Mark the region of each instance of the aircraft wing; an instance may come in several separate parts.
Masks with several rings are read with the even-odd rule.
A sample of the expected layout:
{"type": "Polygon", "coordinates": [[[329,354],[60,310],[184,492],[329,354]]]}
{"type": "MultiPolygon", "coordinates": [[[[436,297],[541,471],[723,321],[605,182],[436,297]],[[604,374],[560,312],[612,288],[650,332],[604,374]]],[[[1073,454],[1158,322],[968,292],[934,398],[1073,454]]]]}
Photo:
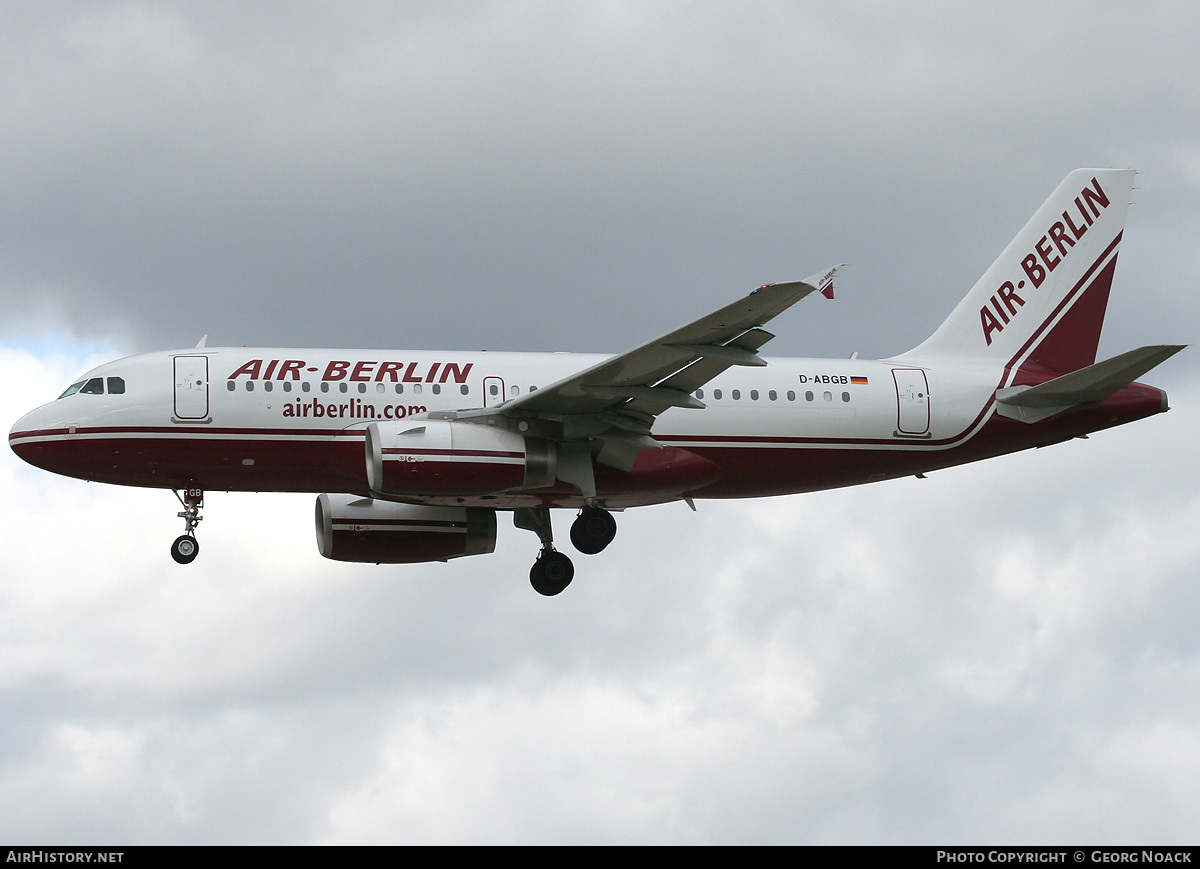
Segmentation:
{"type": "Polygon", "coordinates": [[[660,446],[648,436],[656,417],[670,407],[703,408],[704,404],[690,394],[733,365],[762,366],[767,364],[756,351],[774,336],[760,327],[812,292],[831,293],[836,266],[802,281],[766,284],[741,299],[625,353],[613,357],[562,380],[499,405],[488,412],[520,419],[538,418],[562,423],[562,439],[599,438],[606,442],[599,460],[618,467],[631,466],[638,450],[660,446]]]}

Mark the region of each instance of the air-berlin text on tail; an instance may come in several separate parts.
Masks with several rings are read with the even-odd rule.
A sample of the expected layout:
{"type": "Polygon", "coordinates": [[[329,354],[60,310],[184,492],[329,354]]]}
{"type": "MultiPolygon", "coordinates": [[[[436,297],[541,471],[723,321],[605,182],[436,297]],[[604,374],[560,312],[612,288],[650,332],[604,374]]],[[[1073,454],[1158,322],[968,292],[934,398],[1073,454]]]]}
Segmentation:
{"type": "Polygon", "coordinates": [[[428,363],[368,360],[333,360],[323,365],[310,365],[303,359],[251,359],[232,372],[227,379],[234,380],[243,377],[249,380],[300,380],[306,375],[320,374],[319,381],[332,381],[411,383],[466,383],[474,363],[441,362],[437,361],[428,363]]]}
{"type": "Polygon", "coordinates": [[[1062,212],[1021,261],[1023,276],[1015,282],[1006,279],[980,310],[981,326],[985,343],[990,346],[994,333],[1000,332],[1011,322],[1025,302],[1019,291],[1027,293],[1040,287],[1050,272],[1054,271],[1110,203],[1110,199],[1094,176],[1091,184],[1081,190],[1079,195],[1074,198],[1072,206],[1062,212]]]}

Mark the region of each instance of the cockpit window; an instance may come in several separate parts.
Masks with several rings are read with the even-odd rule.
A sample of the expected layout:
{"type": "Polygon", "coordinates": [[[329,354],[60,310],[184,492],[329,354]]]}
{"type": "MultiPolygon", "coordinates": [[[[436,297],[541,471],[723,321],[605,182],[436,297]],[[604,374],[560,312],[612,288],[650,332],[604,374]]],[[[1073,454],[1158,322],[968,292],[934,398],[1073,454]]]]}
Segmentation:
{"type": "MultiPolygon", "coordinates": [[[[61,399],[77,393],[95,395],[101,395],[105,393],[105,378],[96,377],[74,383],[65,390],[59,397],[61,399]]],[[[122,377],[108,377],[107,382],[108,394],[125,394],[125,383],[122,377]]]]}

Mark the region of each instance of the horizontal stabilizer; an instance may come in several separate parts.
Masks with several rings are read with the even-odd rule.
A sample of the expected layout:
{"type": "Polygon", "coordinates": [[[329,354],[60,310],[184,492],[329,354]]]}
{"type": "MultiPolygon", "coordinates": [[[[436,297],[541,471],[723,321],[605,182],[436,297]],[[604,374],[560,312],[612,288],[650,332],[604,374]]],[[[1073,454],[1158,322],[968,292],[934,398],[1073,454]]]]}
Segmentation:
{"type": "Polygon", "coordinates": [[[1187,345],[1153,345],[1130,351],[1034,386],[1020,386],[996,390],[999,413],[1005,416],[1027,422],[1036,422],[1075,405],[1104,400],[1183,349],[1187,345]]]}

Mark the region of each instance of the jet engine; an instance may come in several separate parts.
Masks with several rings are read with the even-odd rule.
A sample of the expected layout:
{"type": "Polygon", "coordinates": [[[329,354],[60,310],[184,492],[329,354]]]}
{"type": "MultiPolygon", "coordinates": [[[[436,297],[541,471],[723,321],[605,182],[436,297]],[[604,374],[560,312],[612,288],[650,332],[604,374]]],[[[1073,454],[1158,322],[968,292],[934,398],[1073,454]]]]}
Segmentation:
{"type": "Polygon", "coordinates": [[[448,560],[453,558],[494,552],[496,540],[496,515],[494,510],[485,508],[437,507],[404,504],[340,494],[322,494],[317,497],[315,516],[318,548],[322,556],[338,561],[384,563],[410,563],[448,560]]]}
{"type": "Polygon", "coordinates": [[[385,495],[480,495],[516,489],[532,489],[553,485],[556,475],[556,450],[551,442],[477,424],[428,419],[417,425],[410,423],[373,423],[366,428],[366,471],[370,491],[385,495]]]}

